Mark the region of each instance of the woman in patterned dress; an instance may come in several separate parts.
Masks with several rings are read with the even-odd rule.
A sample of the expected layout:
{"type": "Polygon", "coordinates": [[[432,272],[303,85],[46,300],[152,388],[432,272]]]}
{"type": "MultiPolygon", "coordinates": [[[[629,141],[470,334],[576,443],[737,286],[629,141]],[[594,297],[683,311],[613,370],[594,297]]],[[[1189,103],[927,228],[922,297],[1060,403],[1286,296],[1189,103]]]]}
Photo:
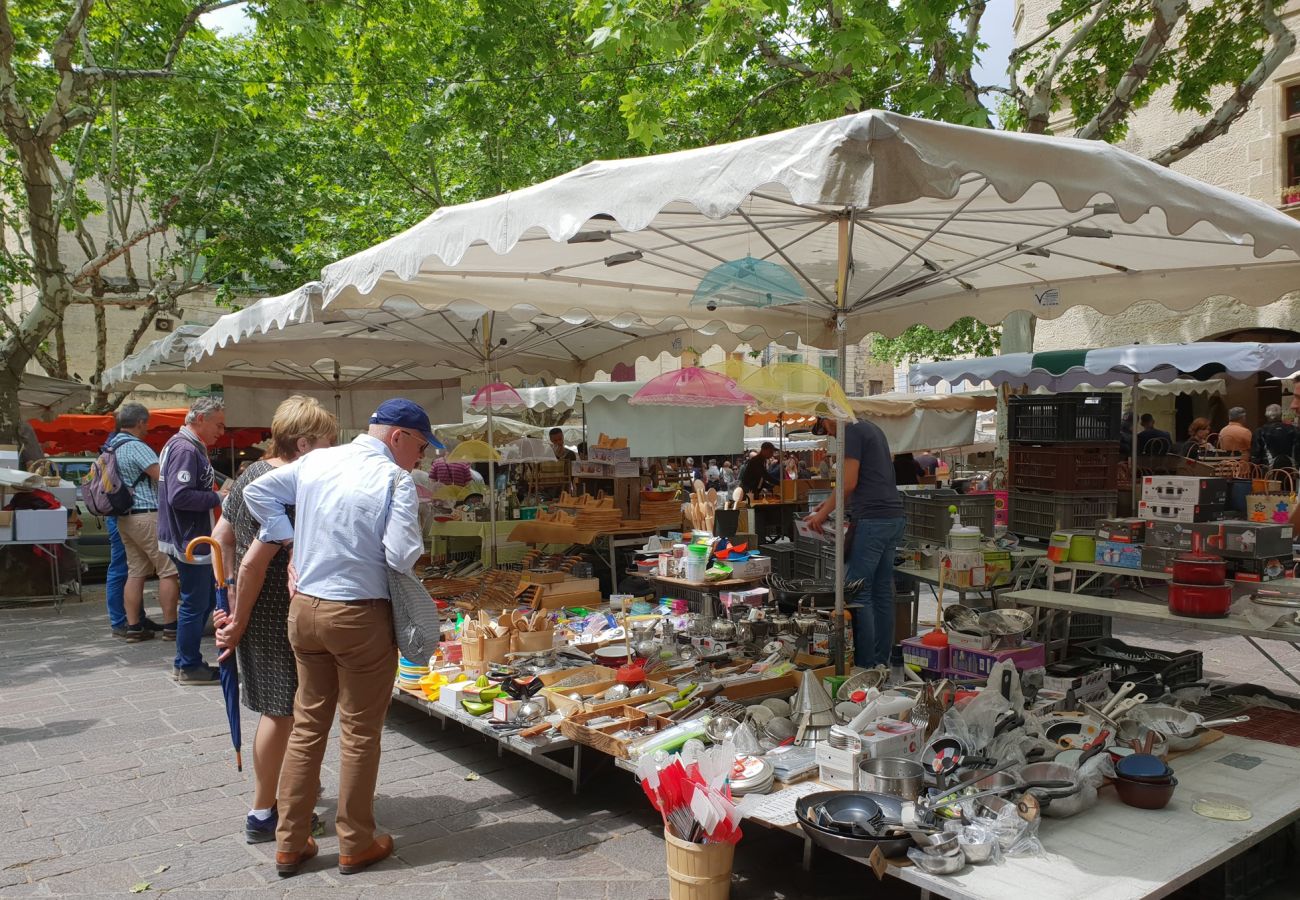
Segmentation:
{"type": "Polygon", "coordinates": [[[212,534],[223,547],[226,558],[236,560],[233,615],[214,614],[222,660],[231,652],[237,652],[243,706],[261,714],[253,742],[255,784],[254,801],[244,826],[247,843],[273,842],[278,821],[275,804],[279,774],[292,729],[294,699],[298,683],[294,654],[287,637],[287,620],[290,602],[288,549],[275,544],[254,544],[260,527],[243,502],[244,488],[254,479],[315,449],[331,446],[337,431],[337,420],[314,399],[295,395],[280,404],[272,420],[272,455],[251,465],[235,482],[223,506],[223,515],[212,534]]]}

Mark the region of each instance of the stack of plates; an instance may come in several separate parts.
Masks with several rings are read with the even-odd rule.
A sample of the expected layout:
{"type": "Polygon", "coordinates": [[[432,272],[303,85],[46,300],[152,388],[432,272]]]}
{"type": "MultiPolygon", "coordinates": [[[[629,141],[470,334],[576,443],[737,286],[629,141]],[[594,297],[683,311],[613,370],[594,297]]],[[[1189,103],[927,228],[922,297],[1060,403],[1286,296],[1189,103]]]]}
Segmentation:
{"type": "Polygon", "coordinates": [[[429,668],[427,664],[417,664],[399,655],[398,680],[401,687],[405,689],[416,691],[420,691],[420,679],[429,673],[429,668]]]}
{"type": "Polygon", "coordinates": [[[774,770],[772,764],[762,757],[743,754],[738,754],[730,783],[732,794],[738,796],[749,794],[764,794],[770,792],[774,779],[774,770]]]}

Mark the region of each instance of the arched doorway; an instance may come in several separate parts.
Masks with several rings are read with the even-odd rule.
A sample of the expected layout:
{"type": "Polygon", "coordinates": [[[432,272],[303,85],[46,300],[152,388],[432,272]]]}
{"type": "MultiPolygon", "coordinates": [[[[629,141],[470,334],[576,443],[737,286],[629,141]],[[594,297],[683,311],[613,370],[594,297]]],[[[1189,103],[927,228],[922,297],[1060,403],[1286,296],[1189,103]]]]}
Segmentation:
{"type": "MultiPolygon", "coordinates": [[[[1184,435],[1193,418],[1203,416],[1210,419],[1213,430],[1217,432],[1227,421],[1227,413],[1230,408],[1241,405],[1247,412],[1247,423],[1253,428],[1264,422],[1264,411],[1269,404],[1278,403],[1288,408],[1292,396],[1283,394],[1283,384],[1279,381],[1271,381],[1267,374],[1259,374],[1250,379],[1225,379],[1227,391],[1222,397],[1207,397],[1203,395],[1180,395],[1176,400],[1175,407],[1177,435],[1184,435]]],[[[1224,332],[1204,337],[1201,342],[1243,342],[1276,343],[1300,341],[1300,332],[1271,328],[1251,328],[1224,332]]]]}

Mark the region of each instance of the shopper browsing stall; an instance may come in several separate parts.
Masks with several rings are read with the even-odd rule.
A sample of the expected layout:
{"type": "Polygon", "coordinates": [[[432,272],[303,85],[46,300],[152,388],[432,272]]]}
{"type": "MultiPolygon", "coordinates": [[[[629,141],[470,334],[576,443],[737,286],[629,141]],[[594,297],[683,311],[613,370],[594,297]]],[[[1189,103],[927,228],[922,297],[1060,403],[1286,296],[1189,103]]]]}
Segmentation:
{"type": "MultiPolygon", "coordinates": [[[[896,552],[903,535],[905,523],[903,505],[894,477],[894,466],[887,440],[879,427],[864,419],[847,425],[844,440],[844,482],[848,516],[851,522],[851,543],[846,548],[848,580],[863,579],[863,587],[853,600],[862,605],[854,613],[855,663],[862,668],[888,664],[893,641],[894,614],[893,593],[893,572],[896,552]]],[[[806,520],[812,527],[821,528],[835,511],[836,495],[833,491],[806,520]]],[[[814,434],[835,436],[839,425],[835,420],[823,418],[814,427],[814,434]]]]}

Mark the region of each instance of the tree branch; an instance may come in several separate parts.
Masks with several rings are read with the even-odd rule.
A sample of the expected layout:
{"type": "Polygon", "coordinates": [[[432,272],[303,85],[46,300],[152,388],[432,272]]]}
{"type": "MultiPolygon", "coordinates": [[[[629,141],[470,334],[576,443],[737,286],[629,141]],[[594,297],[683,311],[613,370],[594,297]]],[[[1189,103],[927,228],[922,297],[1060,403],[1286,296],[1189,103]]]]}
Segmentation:
{"type": "Polygon", "coordinates": [[[783,53],[769,40],[765,38],[760,38],[757,45],[760,55],[771,65],[791,71],[804,78],[812,78],[817,74],[813,68],[783,53]]]}
{"type": "Polygon", "coordinates": [[[1258,4],[1261,21],[1272,40],[1272,44],[1257,65],[1247,77],[1214,112],[1207,120],[1189,131],[1182,139],[1149,158],[1157,164],[1167,166],[1182,159],[1199,147],[1225,134],[1233,123],[1247,111],[1257,93],[1281,63],[1290,57],[1296,48],[1297,39],[1277,15],[1271,0],[1261,0],[1258,4]]]}
{"type": "Polygon", "coordinates": [[[0,111],[3,111],[6,132],[12,140],[16,140],[30,130],[27,107],[20,100],[17,89],[17,78],[13,65],[13,53],[15,46],[14,32],[8,14],[7,0],[0,0],[0,111]]]}
{"type": "Polygon", "coordinates": [[[169,214],[180,202],[180,195],[172,195],[163,206],[158,220],[153,224],[138,230],[119,244],[108,248],[96,258],[87,261],[70,280],[73,285],[84,284],[96,276],[103,268],[119,258],[142,240],[166,230],[169,226],[169,214]]]}
{"type": "Polygon", "coordinates": [[[214,2],[197,4],[189,12],[175,35],[162,64],[162,69],[167,71],[171,69],[187,35],[198,21],[200,17],[208,13],[240,4],[247,0],[218,0],[214,2]]]}
{"type": "Polygon", "coordinates": [[[986,10],[986,3],[982,0],[978,0],[968,7],[964,23],[963,45],[965,52],[962,64],[954,76],[954,81],[961,86],[968,103],[973,106],[979,105],[980,92],[972,73],[972,69],[979,37],[982,18],[986,10]]]}
{"type": "Polygon", "coordinates": [[[1043,76],[1035,82],[1032,92],[1022,103],[1026,117],[1026,131],[1038,134],[1045,134],[1055,100],[1055,81],[1058,70],[1072,52],[1093,29],[1109,9],[1112,0],[1102,0],[1094,8],[1092,14],[1075,30],[1053,58],[1043,76]]]}
{"type": "Polygon", "coordinates": [[[49,375],[56,372],[58,368],[57,362],[49,353],[41,349],[39,345],[32,345],[25,341],[25,337],[19,325],[9,315],[4,306],[0,304],[0,322],[11,336],[26,350],[30,357],[36,360],[49,375]]]}
{"type": "Polygon", "coordinates": [[[1106,106],[1081,128],[1077,130],[1075,136],[1084,139],[1099,139],[1109,133],[1112,128],[1126,118],[1131,108],[1134,96],[1150,75],[1151,68],[1172,37],[1175,28],[1188,8],[1188,0],[1158,0],[1153,4],[1154,16],[1150,29],[1106,106]]]}

